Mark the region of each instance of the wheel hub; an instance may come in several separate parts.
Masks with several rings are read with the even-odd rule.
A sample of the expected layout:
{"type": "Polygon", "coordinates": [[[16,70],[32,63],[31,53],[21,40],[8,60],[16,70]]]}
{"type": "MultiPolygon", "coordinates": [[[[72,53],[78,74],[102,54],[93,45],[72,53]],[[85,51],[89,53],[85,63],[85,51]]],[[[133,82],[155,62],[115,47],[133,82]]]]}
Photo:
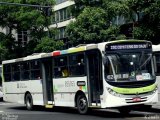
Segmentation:
{"type": "Polygon", "coordinates": [[[80,98],[79,105],[81,110],[85,109],[86,105],[86,101],[83,97],[81,100],[80,98]]]}

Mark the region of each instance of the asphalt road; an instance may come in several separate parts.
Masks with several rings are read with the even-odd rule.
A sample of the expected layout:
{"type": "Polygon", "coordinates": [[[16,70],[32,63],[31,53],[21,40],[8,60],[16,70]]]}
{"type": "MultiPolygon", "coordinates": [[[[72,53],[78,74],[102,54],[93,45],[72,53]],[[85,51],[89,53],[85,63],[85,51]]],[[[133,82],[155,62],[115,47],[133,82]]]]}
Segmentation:
{"type": "Polygon", "coordinates": [[[90,111],[89,114],[85,115],[80,115],[75,108],[68,108],[60,107],[56,107],[52,109],[47,109],[43,107],[36,107],[34,111],[30,111],[26,110],[25,106],[23,105],[12,103],[10,103],[0,102],[0,120],[125,120],[160,120],[160,109],[159,107],[155,107],[151,109],[146,109],[136,110],[132,111],[129,115],[124,115],[120,114],[117,110],[112,109],[108,109],[94,110],[90,111]]]}

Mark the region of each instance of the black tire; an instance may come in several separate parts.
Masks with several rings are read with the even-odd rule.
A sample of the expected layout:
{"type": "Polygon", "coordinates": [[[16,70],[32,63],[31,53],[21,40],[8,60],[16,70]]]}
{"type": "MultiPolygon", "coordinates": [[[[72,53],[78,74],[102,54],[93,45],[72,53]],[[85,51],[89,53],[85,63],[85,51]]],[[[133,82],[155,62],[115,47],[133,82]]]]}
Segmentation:
{"type": "Polygon", "coordinates": [[[80,114],[87,114],[88,110],[88,102],[86,97],[84,96],[86,95],[78,95],[76,102],[78,111],[80,114]]]}
{"type": "Polygon", "coordinates": [[[3,96],[2,98],[0,98],[1,103],[3,100],[3,96]]]}
{"type": "Polygon", "coordinates": [[[31,94],[28,93],[25,97],[25,102],[27,110],[33,110],[33,100],[31,94]]]}
{"type": "Polygon", "coordinates": [[[121,114],[124,115],[128,115],[131,111],[132,110],[128,107],[123,107],[118,109],[121,114]]]}

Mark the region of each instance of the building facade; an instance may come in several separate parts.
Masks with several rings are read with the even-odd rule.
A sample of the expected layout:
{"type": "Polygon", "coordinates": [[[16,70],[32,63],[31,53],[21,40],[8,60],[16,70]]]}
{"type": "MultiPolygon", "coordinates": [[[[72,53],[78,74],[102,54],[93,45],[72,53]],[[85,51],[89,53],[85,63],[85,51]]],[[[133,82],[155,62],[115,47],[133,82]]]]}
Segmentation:
{"type": "MultiPolygon", "coordinates": [[[[15,31],[17,30],[12,30],[12,34],[15,39],[15,42],[16,46],[20,46],[24,47],[28,42],[29,40],[28,31],[26,30],[21,30],[15,31]]],[[[0,26],[0,32],[1,32],[7,35],[8,33],[9,35],[9,28],[8,27],[2,28],[0,26]]]]}
{"type": "Polygon", "coordinates": [[[69,6],[70,6],[74,5],[74,1],[68,0],[56,0],[56,5],[54,7],[54,14],[55,12],[54,16],[51,21],[52,21],[52,25],[49,26],[52,27],[53,27],[58,29],[57,36],[56,34],[55,39],[65,39],[66,35],[65,37],[65,29],[67,25],[71,20],[75,20],[70,11],[69,10],[69,6]]]}

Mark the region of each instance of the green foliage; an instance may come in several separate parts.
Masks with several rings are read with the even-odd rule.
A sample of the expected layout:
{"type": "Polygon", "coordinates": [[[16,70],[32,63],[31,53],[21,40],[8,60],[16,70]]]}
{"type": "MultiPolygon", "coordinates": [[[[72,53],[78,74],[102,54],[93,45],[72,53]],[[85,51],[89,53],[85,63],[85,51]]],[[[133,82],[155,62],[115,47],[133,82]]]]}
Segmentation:
{"type": "Polygon", "coordinates": [[[80,15],[85,8],[86,7],[90,7],[88,6],[93,7],[98,7],[102,5],[102,0],[72,0],[76,3],[75,4],[74,6],[71,6],[71,11],[74,16],[77,17],[79,16],[79,13],[80,15]]]}
{"type": "MultiPolygon", "coordinates": [[[[79,40],[77,41],[83,40],[84,43],[84,39],[88,40],[89,38],[90,40],[94,38],[100,42],[101,41],[112,40],[113,38],[118,39],[122,37],[122,38],[126,38],[125,35],[127,35],[127,37],[132,37],[138,39],[144,39],[152,41],[155,45],[159,43],[160,34],[160,13],[159,15],[160,7],[160,1],[158,0],[88,0],[90,1],[82,0],[74,0],[76,4],[74,9],[73,5],[72,7],[73,11],[77,19],[82,19],[78,16],[84,16],[84,18],[87,18],[87,14],[84,14],[85,8],[90,6],[90,7],[94,9],[94,7],[101,9],[105,12],[106,16],[106,23],[108,24],[109,22],[113,24],[109,25],[105,29],[103,28],[98,29],[98,32],[94,31],[89,31],[88,27],[89,28],[93,28],[94,24],[88,24],[88,26],[87,27],[82,24],[77,20],[74,22],[70,23],[70,24],[67,29],[67,32],[71,42],[79,40]],[[115,27],[113,20],[114,18],[115,20],[116,16],[121,16],[119,17],[125,18],[124,21],[126,24],[126,29],[121,30],[122,26],[120,25],[119,25],[115,27]]],[[[90,20],[84,19],[82,21],[86,23],[90,20]]],[[[96,13],[94,14],[100,14],[99,11],[95,11],[96,13]]],[[[93,11],[88,11],[89,13],[93,11]]],[[[91,17],[94,15],[90,16],[91,17]]]]}
{"type": "MultiPolygon", "coordinates": [[[[53,14],[51,10],[52,9],[48,9],[40,7],[21,6],[11,5],[0,5],[0,15],[1,13],[0,20],[0,27],[4,28],[5,27],[9,28],[9,33],[6,34],[8,35],[1,35],[0,33],[0,44],[2,44],[7,50],[10,54],[5,57],[5,59],[11,59],[28,55],[28,54],[32,54],[34,51],[34,47],[36,47],[39,42],[40,44],[41,39],[49,35],[52,37],[54,33],[50,30],[48,26],[51,24],[51,17],[53,14]],[[24,47],[18,44],[16,45],[15,37],[14,39],[12,33],[13,30],[19,31],[22,30],[28,30],[30,39],[29,44],[24,47]],[[46,30],[50,32],[48,32],[44,31],[46,30]]],[[[2,0],[2,2],[17,3],[33,5],[47,6],[51,6],[52,7],[55,3],[55,1],[53,0],[46,0],[48,1],[40,0],[2,0]]]]}
{"type": "Polygon", "coordinates": [[[97,43],[99,42],[113,40],[121,38],[126,38],[125,35],[121,34],[120,33],[120,25],[115,25],[115,22],[114,24],[113,19],[118,15],[127,15],[129,8],[124,1],[124,0],[121,1],[117,0],[88,0],[90,1],[84,0],[74,0],[75,2],[75,8],[72,8],[74,12],[73,13],[76,17],[76,21],[72,21],[67,27],[66,30],[67,36],[68,34],[69,43],[73,45],[76,45],[84,43],[97,43]]]}
{"type": "Polygon", "coordinates": [[[96,43],[104,41],[106,41],[106,40],[103,36],[104,33],[105,35],[107,31],[106,31],[109,26],[110,26],[110,22],[105,11],[101,8],[97,7],[86,7],[82,12],[77,18],[76,21],[72,22],[67,26],[66,31],[66,32],[68,36],[69,42],[74,45],[85,43],[92,43],[92,42],[96,43]]]}
{"type": "Polygon", "coordinates": [[[0,44],[0,62],[4,60],[6,59],[4,58],[8,57],[6,55],[8,54],[8,50],[7,49],[4,45],[0,44]]]}
{"type": "Polygon", "coordinates": [[[62,40],[56,41],[53,40],[53,39],[46,37],[44,37],[36,47],[34,50],[36,51],[34,52],[51,52],[57,50],[63,49],[64,44],[62,40]]]}
{"type": "Polygon", "coordinates": [[[135,27],[133,31],[134,35],[135,38],[142,39],[149,40],[155,36],[156,33],[157,32],[150,29],[148,27],[142,26],[144,27],[141,26],[139,27],[135,27]]]}
{"type": "Polygon", "coordinates": [[[26,49],[24,51],[24,55],[30,55],[34,53],[34,50],[38,43],[37,39],[33,39],[29,41],[27,45],[26,45],[24,49],[26,49]]]}

